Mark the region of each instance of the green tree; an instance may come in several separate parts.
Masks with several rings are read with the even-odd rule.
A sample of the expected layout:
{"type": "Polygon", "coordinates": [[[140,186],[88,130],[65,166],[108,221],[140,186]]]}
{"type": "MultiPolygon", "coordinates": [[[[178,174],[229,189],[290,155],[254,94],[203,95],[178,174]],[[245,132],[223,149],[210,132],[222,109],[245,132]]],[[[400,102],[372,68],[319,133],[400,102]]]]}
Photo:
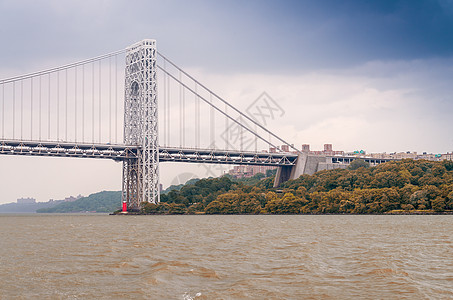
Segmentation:
{"type": "Polygon", "coordinates": [[[362,159],[355,159],[349,164],[348,169],[351,170],[356,170],[362,167],[364,168],[368,168],[370,167],[369,163],[362,159]]]}
{"type": "Polygon", "coordinates": [[[276,175],[277,168],[274,169],[266,170],[266,177],[271,177],[276,175]]]}

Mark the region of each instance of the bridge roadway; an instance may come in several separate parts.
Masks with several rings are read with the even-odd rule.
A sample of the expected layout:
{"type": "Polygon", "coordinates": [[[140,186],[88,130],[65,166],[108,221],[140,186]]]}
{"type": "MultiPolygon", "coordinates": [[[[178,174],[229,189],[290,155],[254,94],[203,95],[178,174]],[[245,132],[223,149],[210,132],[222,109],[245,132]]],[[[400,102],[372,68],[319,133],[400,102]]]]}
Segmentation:
{"type": "MultiPolygon", "coordinates": [[[[7,140],[0,140],[0,154],[9,155],[41,156],[54,157],[68,157],[87,158],[110,159],[117,161],[121,161],[129,159],[137,159],[137,154],[140,147],[131,145],[111,144],[57,142],[31,141],[7,140]]],[[[168,147],[159,147],[159,161],[164,162],[208,163],[218,164],[251,165],[280,166],[292,166],[296,164],[298,155],[291,153],[274,153],[245,151],[225,150],[199,149],[168,147]]]]}

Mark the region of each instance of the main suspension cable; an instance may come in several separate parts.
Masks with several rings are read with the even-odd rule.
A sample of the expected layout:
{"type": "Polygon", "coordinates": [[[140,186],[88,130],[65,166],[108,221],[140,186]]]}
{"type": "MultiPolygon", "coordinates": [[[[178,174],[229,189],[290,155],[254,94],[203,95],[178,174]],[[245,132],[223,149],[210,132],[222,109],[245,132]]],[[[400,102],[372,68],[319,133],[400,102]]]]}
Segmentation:
{"type": "MultiPolygon", "coordinates": [[[[212,103],[212,107],[232,121],[245,129],[254,135],[255,135],[263,141],[267,143],[276,148],[276,146],[270,143],[265,139],[247,127],[245,127],[239,122],[238,121],[227,114],[218,107],[212,103]]],[[[211,105],[207,99],[197,93],[191,88],[182,82],[179,82],[179,81],[176,77],[169,73],[161,67],[158,64],[157,67],[163,71],[174,80],[178,82],[182,85],[188,90],[204,101],[204,102],[209,104],[210,105],[211,105]]]]}
{"type": "Polygon", "coordinates": [[[36,72],[18,76],[13,77],[0,80],[0,84],[4,84],[9,83],[15,81],[27,79],[29,78],[52,73],[62,71],[68,69],[85,64],[87,64],[108,58],[112,56],[121,54],[126,52],[126,49],[122,49],[117,51],[106,54],[92,58],[73,63],[68,64],[61,66],[48,69],[36,72]]]}
{"type": "MultiPolygon", "coordinates": [[[[163,55],[158,51],[157,50],[157,54],[162,57],[165,61],[167,61],[178,70],[181,72],[204,89],[209,92],[215,97],[226,105],[233,109],[234,111],[242,116],[247,120],[258,126],[258,127],[271,135],[281,142],[287,145],[294,150],[299,153],[303,153],[298,149],[296,148],[291,144],[290,144],[270,131],[260,124],[230,104],[228,102],[212,91],[189,74],[176,65],[176,64],[163,55]]],[[[255,134],[254,132],[251,133],[255,134]]]]}

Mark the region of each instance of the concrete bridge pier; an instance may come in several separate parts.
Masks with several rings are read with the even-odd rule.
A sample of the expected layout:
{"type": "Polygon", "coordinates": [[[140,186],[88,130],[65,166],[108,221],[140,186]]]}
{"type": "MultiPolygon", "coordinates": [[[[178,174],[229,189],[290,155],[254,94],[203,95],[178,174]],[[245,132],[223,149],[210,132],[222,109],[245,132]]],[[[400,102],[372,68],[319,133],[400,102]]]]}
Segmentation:
{"type": "Polygon", "coordinates": [[[274,185],[272,186],[276,187],[280,186],[282,183],[287,181],[290,180],[291,174],[295,166],[281,166],[277,168],[276,176],[274,181],[274,185]]]}
{"type": "Polygon", "coordinates": [[[320,163],[322,164],[326,164],[326,157],[322,156],[309,155],[306,153],[299,154],[295,165],[291,166],[284,166],[278,167],[274,183],[274,187],[278,187],[283,183],[289,180],[298,179],[302,174],[307,174],[311,175],[318,171],[320,163]]]}

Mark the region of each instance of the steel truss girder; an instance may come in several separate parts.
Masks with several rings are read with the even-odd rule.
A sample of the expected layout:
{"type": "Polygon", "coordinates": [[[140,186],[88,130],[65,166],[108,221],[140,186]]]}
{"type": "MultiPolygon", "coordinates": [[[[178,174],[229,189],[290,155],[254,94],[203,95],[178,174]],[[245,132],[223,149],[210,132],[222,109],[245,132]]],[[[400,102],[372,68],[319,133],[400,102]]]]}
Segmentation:
{"type": "Polygon", "coordinates": [[[295,165],[297,158],[297,154],[287,153],[276,153],[256,152],[234,151],[230,151],[193,149],[170,148],[162,147],[160,149],[159,161],[164,162],[176,162],[199,163],[228,164],[238,165],[242,164],[251,165],[282,166],[288,166],[295,165]]]}
{"type": "MultiPolygon", "coordinates": [[[[102,144],[80,144],[57,142],[24,141],[10,140],[0,141],[0,154],[13,155],[68,157],[110,159],[118,161],[128,161],[129,166],[132,160],[138,160],[139,156],[139,147],[135,146],[102,144]]],[[[159,161],[164,162],[213,163],[211,164],[254,165],[279,166],[295,165],[297,159],[297,155],[290,153],[243,152],[237,151],[228,151],[204,149],[191,149],[171,148],[161,147],[159,150],[159,161]]]]}
{"type": "Polygon", "coordinates": [[[121,161],[126,159],[137,158],[137,147],[133,146],[104,144],[87,144],[56,142],[43,142],[8,140],[0,141],[0,154],[13,155],[39,156],[62,157],[92,158],[107,159],[111,159],[121,161]]]}

